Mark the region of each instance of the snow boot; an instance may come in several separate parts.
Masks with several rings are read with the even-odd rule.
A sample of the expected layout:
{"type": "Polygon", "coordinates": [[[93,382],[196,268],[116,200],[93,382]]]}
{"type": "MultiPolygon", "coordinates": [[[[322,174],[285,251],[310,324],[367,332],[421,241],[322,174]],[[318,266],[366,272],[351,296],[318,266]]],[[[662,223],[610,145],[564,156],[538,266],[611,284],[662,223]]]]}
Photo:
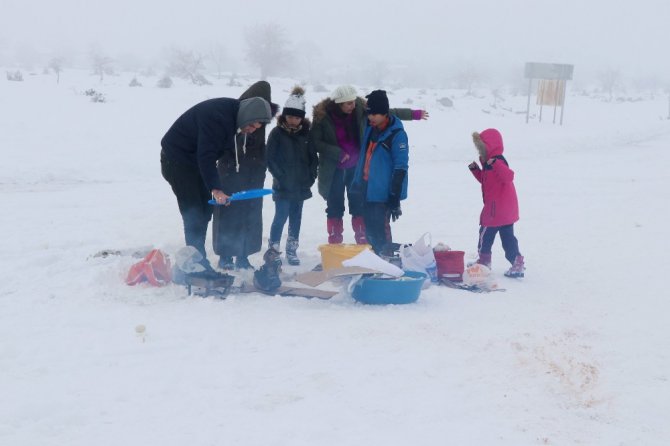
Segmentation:
{"type": "Polygon", "coordinates": [[[351,221],[354,232],[354,237],[357,244],[368,244],[366,236],[364,218],[361,216],[353,216],[351,221]]]}
{"type": "Polygon", "coordinates": [[[289,264],[295,266],[300,265],[300,261],[297,255],[297,249],[299,245],[298,239],[292,238],[288,238],[286,246],[286,257],[289,264]]]}
{"type": "Polygon", "coordinates": [[[339,244],[343,242],[343,222],[342,218],[327,218],[328,244],[339,244]]]}
{"type": "Polygon", "coordinates": [[[235,264],[235,269],[239,270],[244,269],[248,269],[253,270],[255,269],[250,263],[247,257],[245,256],[237,256],[235,264]]]}
{"type": "Polygon", "coordinates": [[[254,277],[253,282],[255,287],[264,291],[273,291],[281,286],[281,281],[279,277],[279,273],[281,270],[281,263],[280,252],[270,247],[264,254],[263,258],[264,262],[260,269],[254,272],[254,277]]]}
{"type": "Polygon", "coordinates": [[[466,265],[469,266],[467,267],[472,266],[475,264],[481,264],[489,268],[490,270],[491,266],[491,260],[492,254],[490,253],[479,253],[479,258],[474,262],[470,262],[466,265]]]}
{"type": "Polygon", "coordinates": [[[517,255],[513,264],[511,268],[503,274],[507,277],[516,278],[523,278],[525,269],[524,258],[522,255],[517,255]]]}
{"type": "Polygon", "coordinates": [[[223,270],[234,270],[235,268],[235,264],[234,264],[232,256],[221,256],[218,262],[218,267],[223,270]]]}

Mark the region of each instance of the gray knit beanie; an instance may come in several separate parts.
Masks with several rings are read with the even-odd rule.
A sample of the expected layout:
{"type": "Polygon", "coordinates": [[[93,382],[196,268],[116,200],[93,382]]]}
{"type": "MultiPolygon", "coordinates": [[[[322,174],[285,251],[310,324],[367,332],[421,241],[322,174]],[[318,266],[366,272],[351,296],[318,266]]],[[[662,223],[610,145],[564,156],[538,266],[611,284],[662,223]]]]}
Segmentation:
{"type": "Polygon", "coordinates": [[[237,116],[237,127],[241,129],[256,122],[263,124],[267,124],[271,121],[272,115],[270,105],[267,101],[259,97],[252,97],[252,98],[241,100],[237,116]]]}

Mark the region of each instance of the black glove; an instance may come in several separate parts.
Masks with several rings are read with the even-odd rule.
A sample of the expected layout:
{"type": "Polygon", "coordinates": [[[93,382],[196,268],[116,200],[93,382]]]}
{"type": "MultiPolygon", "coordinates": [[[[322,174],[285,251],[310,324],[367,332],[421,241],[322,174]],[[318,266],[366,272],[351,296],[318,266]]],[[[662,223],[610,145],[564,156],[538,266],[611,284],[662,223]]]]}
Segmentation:
{"type": "Polygon", "coordinates": [[[481,170],[476,162],[473,162],[468,165],[468,168],[472,171],[481,170]]]}
{"type": "Polygon", "coordinates": [[[400,207],[399,199],[396,197],[392,196],[387,203],[389,207],[389,210],[392,221],[394,222],[399,219],[402,214],[401,205],[400,207]]]}

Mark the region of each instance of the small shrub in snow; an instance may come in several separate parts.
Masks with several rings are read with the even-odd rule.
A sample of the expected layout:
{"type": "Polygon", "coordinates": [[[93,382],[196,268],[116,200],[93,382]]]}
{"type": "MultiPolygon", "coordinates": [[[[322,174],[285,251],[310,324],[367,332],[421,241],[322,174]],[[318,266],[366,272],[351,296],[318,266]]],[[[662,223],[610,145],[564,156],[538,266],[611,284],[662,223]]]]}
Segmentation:
{"type": "Polygon", "coordinates": [[[18,70],[14,72],[6,72],[7,80],[12,81],[23,81],[23,77],[22,73],[18,70]]]}
{"type": "Polygon", "coordinates": [[[234,73],[232,73],[229,80],[227,85],[230,86],[236,86],[240,87],[243,85],[237,79],[237,75],[234,73]]]}
{"type": "Polygon", "coordinates": [[[212,83],[203,75],[199,73],[192,76],[192,83],[199,86],[208,85],[212,85],[212,83]]]}
{"type": "Polygon", "coordinates": [[[172,79],[168,76],[163,76],[162,78],[158,80],[157,85],[157,87],[162,88],[171,88],[173,84],[173,83],[172,79]]]}
{"type": "Polygon", "coordinates": [[[100,103],[104,103],[106,102],[106,98],[103,93],[97,92],[97,91],[93,89],[89,89],[84,92],[84,96],[85,95],[90,97],[92,102],[100,103]]]}
{"type": "Polygon", "coordinates": [[[131,87],[142,87],[142,83],[139,82],[135,76],[130,82],[129,85],[131,87]]]}
{"type": "Polygon", "coordinates": [[[446,97],[444,97],[437,100],[438,103],[446,107],[453,107],[453,102],[450,98],[446,97]]]}

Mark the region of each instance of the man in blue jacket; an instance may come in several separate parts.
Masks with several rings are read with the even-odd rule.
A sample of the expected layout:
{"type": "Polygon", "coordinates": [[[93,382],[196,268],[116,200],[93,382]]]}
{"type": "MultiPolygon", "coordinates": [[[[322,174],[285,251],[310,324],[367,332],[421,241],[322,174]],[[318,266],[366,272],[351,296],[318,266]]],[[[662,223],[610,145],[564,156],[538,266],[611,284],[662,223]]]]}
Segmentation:
{"type": "Polygon", "coordinates": [[[223,190],[215,162],[226,152],[234,150],[237,142],[236,133],[249,134],[271,121],[270,103],[259,97],[253,97],[242,101],[230,98],[219,98],[207,100],[195,105],[179,117],[161,140],[161,169],[163,177],[168,181],[177,199],[178,205],[183,221],[186,244],[195,247],[202,255],[204,268],[211,269],[210,263],[206,259],[205,244],[207,230],[212,214],[212,206],[208,204],[208,200],[213,197],[219,204],[225,204],[232,192],[223,190]]]}
{"type": "Polygon", "coordinates": [[[376,253],[390,255],[391,235],[385,230],[391,218],[394,222],[402,215],[400,201],[407,197],[408,145],[408,138],[401,121],[396,117],[389,114],[389,102],[385,90],[375,90],[366,96],[368,121],[361,144],[361,153],[354,177],[354,182],[364,201],[364,217],[366,228],[366,238],[376,253]]]}

